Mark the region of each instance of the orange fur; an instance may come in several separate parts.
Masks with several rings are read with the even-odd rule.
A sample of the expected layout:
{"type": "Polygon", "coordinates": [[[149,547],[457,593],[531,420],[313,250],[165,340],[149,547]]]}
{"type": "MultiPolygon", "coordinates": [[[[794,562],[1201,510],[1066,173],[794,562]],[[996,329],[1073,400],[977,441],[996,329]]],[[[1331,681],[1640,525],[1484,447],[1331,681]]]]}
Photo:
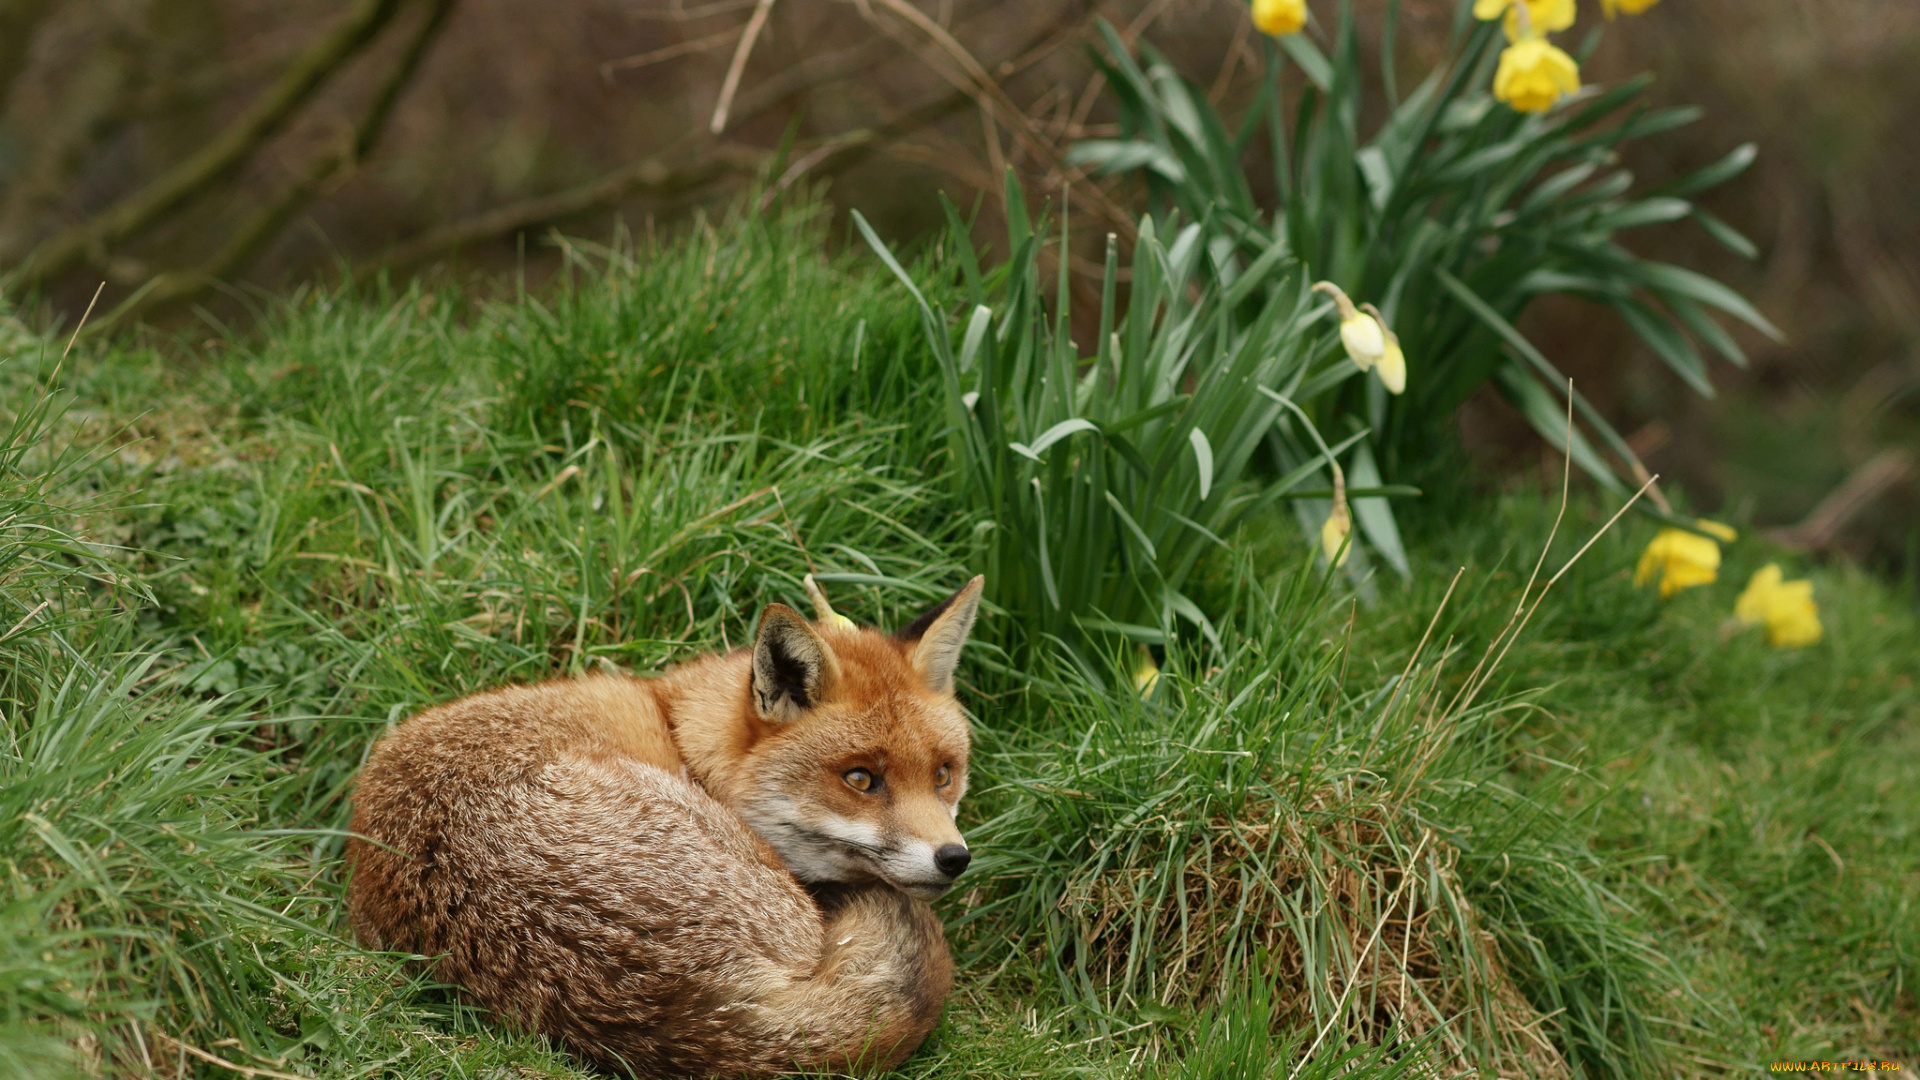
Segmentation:
{"type": "Polygon", "coordinates": [[[969,736],[950,678],[981,594],[978,578],[897,636],[804,619],[781,604],[768,606],[754,649],[698,659],[651,680],[597,676],[491,690],[427,710],[402,723],[373,749],[356,791],[349,898],[355,932],[367,945],[431,956],[435,974],[513,1022],[556,1036],[598,1065],[650,1075],[765,1075],[789,1070],[888,1067],[905,1059],[937,1021],[953,972],[940,926],[925,901],[947,888],[968,857],[952,816],[965,784],[969,736]]]}

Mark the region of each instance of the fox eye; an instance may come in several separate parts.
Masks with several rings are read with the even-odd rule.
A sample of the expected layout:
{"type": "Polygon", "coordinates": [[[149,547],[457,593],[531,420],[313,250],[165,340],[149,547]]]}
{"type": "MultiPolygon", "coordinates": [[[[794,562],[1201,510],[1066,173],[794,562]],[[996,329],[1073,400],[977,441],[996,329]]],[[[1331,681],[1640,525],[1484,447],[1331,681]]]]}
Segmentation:
{"type": "Polygon", "coordinates": [[[865,769],[853,769],[843,774],[843,780],[851,787],[860,792],[867,792],[873,787],[874,777],[865,769]]]}
{"type": "Polygon", "coordinates": [[[943,788],[949,785],[951,781],[951,773],[950,769],[947,765],[943,765],[936,770],[934,777],[934,782],[936,787],[943,788]]]}

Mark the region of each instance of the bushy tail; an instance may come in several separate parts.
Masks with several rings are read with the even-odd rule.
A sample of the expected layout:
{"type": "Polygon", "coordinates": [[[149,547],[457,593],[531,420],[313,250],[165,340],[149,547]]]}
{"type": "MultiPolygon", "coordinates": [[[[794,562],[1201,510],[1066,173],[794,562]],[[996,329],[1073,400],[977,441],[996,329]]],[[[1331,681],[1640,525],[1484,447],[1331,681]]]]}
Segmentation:
{"type": "Polygon", "coordinates": [[[926,903],[882,884],[838,889],[819,898],[826,916],[825,949],[813,973],[766,994],[758,1011],[790,1037],[795,1063],[803,1068],[842,1072],[893,1068],[919,1046],[935,1026],[952,983],[953,966],[940,923],[926,903]]]}

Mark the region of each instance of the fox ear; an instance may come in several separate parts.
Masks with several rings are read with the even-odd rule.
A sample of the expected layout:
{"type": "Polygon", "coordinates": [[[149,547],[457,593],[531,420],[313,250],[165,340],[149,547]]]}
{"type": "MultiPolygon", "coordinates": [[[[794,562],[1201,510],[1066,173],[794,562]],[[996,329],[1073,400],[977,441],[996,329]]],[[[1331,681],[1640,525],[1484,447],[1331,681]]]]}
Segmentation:
{"type": "Polygon", "coordinates": [[[984,585],[984,576],[975,576],[958,591],[897,632],[896,639],[912,644],[911,663],[929,688],[938,693],[949,693],[962,650],[975,620],[984,585]]]}
{"type": "Polygon", "coordinates": [[[838,668],[828,648],[803,617],[787,605],[772,603],[763,612],[753,653],[751,687],[755,708],[760,718],[773,723],[787,723],[819,703],[830,691],[838,668]]]}

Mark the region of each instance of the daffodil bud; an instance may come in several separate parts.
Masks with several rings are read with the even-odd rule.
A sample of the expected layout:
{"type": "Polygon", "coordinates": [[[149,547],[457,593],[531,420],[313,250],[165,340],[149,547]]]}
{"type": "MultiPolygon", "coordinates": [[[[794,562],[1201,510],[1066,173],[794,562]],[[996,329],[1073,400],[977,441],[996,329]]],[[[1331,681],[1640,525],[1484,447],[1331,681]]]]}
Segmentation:
{"type": "Polygon", "coordinates": [[[1370,302],[1360,306],[1376,323],[1383,337],[1384,345],[1382,356],[1378,364],[1378,372],[1382,383],[1390,393],[1397,395],[1404,393],[1406,381],[1406,364],[1403,352],[1397,336],[1387,325],[1385,320],[1370,302]]]}
{"type": "Polygon", "coordinates": [[[1386,345],[1381,326],[1375,319],[1357,310],[1346,294],[1337,285],[1322,280],[1312,287],[1313,291],[1325,293],[1333,299],[1339,314],[1341,341],[1351,360],[1363,371],[1369,370],[1384,357],[1386,345]]]}
{"type": "Polygon", "coordinates": [[[1144,696],[1149,695],[1160,678],[1160,670],[1147,646],[1143,644],[1137,647],[1137,656],[1132,675],[1132,681],[1137,692],[1144,696]]]}
{"type": "Polygon", "coordinates": [[[1304,28],[1308,15],[1305,0],[1253,0],[1251,13],[1254,26],[1263,33],[1276,37],[1298,33],[1304,28]]]}
{"type": "Polygon", "coordinates": [[[1347,501],[1343,473],[1336,462],[1333,466],[1334,484],[1334,497],[1332,510],[1321,531],[1320,540],[1323,551],[1331,566],[1338,568],[1344,565],[1350,553],[1351,516],[1347,501]]]}
{"type": "Polygon", "coordinates": [[[823,591],[810,573],[803,577],[803,586],[813,604],[816,615],[816,622],[837,629],[851,631],[857,629],[857,625],[850,619],[832,609],[823,591]]]}

